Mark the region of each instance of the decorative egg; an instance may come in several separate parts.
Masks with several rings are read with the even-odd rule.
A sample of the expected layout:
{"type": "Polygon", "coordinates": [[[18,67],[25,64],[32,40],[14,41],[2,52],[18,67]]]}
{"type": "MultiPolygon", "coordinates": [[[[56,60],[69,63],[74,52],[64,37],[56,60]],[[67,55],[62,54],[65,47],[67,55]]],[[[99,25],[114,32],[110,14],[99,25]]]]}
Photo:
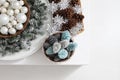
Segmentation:
{"type": "Polygon", "coordinates": [[[7,14],[11,16],[14,15],[14,11],[12,9],[8,9],[7,12],[7,14]]]}
{"type": "Polygon", "coordinates": [[[23,24],[19,23],[16,25],[16,29],[18,30],[22,30],[23,28],[23,24]]]}
{"type": "Polygon", "coordinates": [[[50,55],[54,54],[53,49],[54,48],[50,47],[46,50],[46,54],[49,55],[50,55]]]}
{"type": "Polygon", "coordinates": [[[58,52],[58,56],[60,59],[64,59],[68,57],[68,53],[67,50],[63,49],[62,49],[58,52]]]}
{"type": "Polygon", "coordinates": [[[22,13],[27,13],[28,12],[28,8],[26,7],[22,7],[21,10],[22,13]]]}
{"type": "Polygon", "coordinates": [[[73,42],[71,42],[67,48],[68,51],[74,51],[77,46],[77,43],[73,42]]]}
{"type": "Polygon", "coordinates": [[[68,31],[64,31],[62,34],[62,40],[70,40],[71,38],[70,32],[68,31]]]}
{"type": "Polygon", "coordinates": [[[7,0],[0,0],[0,5],[4,4],[6,1],[7,0]]]}
{"type": "Polygon", "coordinates": [[[19,9],[21,5],[20,5],[19,1],[14,1],[14,3],[13,1],[11,5],[13,9],[19,9]]]}
{"type": "Polygon", "coordinates": [[[8,34],[8,28],[4,26],[3,27],[2,26],[0,30],[1,34],[8,34]]]}
{"type": "Polygon", "coordinates": [[[48,41],[48,43],[52,45],[56,42],[58,41],[56,37],[54,36],[49,36],[48,41]]]}
{"type": "Polygon", "coordinates": [[[50,44],[47,42],[44,43],[44,48],[46,49],[50,47],[50,44]]]}
{"type": "Polygon", "coordinates": [[[68,46],[70,42],[69,41],[69,40],[64,40],[60,42],[62,47],[63,48],[69,47],[68,46]]]}
{"type": "Polygon", "coordinates": [[[16,29],[12,28],[10,28],[9,31],[10,34],[15,34],[16,33],[16,29]]]}
{"type": "Polygon", "coordinates": [[[19,13],[16,17],[17,21],[20,23],[25,23],[27,19],[27,16],[25,14],[21,13],[19,13]]]}
{"type": "Polygon", "coordinates": [[[5,14],[0,14],[0,25],[4,25],[8,24],[9,20],[9,16],[5,14]]]}
{"type": "Polygon", "coordinates": [[[58,53],[59,52],[61,48],[61,44],[57,42],[56,41],[53,45],[53,51],[54,53],[58,53]]]}

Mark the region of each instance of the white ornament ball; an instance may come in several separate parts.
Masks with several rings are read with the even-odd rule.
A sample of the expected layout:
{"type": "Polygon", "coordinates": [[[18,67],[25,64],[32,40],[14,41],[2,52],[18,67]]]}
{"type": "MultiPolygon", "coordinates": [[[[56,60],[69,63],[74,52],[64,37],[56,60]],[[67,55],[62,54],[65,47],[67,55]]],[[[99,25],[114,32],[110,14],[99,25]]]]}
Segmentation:
{"type": "Polygon", "coordinates": [[[4,4],[6,1],[7,0],[0,0],[0,5],[4,4]]]}
{"type": "Polygon", "coordinates": [[[18,30],[22,30],[23,28],[23,24],[19,23],[16,25],[16,29],[18,30]]]}
{"type": "Polygon", "coordinates": [[[12,9],[8,9],[7,14],[11,16],[14,15],[14,11],[12,9]]]}
{"type": "Polygon", "coordinates": [[[10,21],[12,21],[16,18],[14,16],[10,16],[10,21]]]}
{"type": "Polygon", "coordinates": [[[16,25],[17,23],[17,21],[13,20],[12,23],[12,25],[16,25]]]}
{"type": "Polygon", "coordinates": [[[8,0],[6,1],[13,2],[17,0],[15,0],[8,0]]]}
{"type": "Polygon", "coordinates": [[[3,6],[6,8],[9,7],[9,3],[7,2],[5,2],[3,6]]]}
{"type": "Polygon", "coordinates": [[[12,24],[10,23],[8,23],[7,26],[8,28],[12,28],[12,24]]]}
{"type": "Polygon", "coordinates": [[[16,17],[17,21],[20,23],[25,23],[27,19],[27,16],[25,14],[21,13],[19,13],[16,17]]]}
{"type": "Polygon", "coordinates": [[[13,12],[16,14],[20,13],[20,11],[21,10],[17,9],[13,12]]]}
{"type": "Polygon", "coordinates": [[[4,26],[3,28],[2,26],[0,30],[1,34],[8,34],[8,28],[4,26]]]}
{"type": "Polygon", "coordinates": [[[11,2],[13,3],[11,4],[13,9],[19,9],[20,5],[19,1],[13,1],[15,2],[11,2]]]}
{"type": "Polygon", "coordinates": [[[8,24],[9,20],[9,16],[5,14],[0,14],[0,25],[4,25],[8,24]]]}
{"type": "Polygon", "coordinates": [[[1,13],[6,13],[7,11],[7,9],[3,7],[1,9],[1,13]]]}
{"type": "Polygon", "coordinates": [[[20,0],[22,1],[19,1],[20,5],[24,5],[24,1],[20,0]]]}
{"type": "Polygon", "coordinates": [[[22,7],[21,10],[22,13],[27,13],[28,12],[28,8],[26,7],[22,7]]]}
{"type": "Polygon", "coordinates": [[[16,33],[16,29],[12,28],[10,28],[9,31],[10,34],[15,34],[16,33]]]}

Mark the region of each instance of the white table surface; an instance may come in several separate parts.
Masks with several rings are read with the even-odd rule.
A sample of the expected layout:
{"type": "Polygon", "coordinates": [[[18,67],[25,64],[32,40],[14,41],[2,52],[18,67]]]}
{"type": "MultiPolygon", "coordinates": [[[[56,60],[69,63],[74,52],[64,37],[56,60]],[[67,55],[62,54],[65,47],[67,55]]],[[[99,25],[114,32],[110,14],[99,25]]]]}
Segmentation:
{"type": "Polygon", "coordinates": [[[84,7],[87,3],[89,6],[89,10],[90,16],[88,16],[92,19],[89,19],[90,31],[90,61],[89,65],[83,66],[0,66],[0,80],[120,80],[120,21],[120,0],[82,0],[82,2],[84,5],[84,7]]]}

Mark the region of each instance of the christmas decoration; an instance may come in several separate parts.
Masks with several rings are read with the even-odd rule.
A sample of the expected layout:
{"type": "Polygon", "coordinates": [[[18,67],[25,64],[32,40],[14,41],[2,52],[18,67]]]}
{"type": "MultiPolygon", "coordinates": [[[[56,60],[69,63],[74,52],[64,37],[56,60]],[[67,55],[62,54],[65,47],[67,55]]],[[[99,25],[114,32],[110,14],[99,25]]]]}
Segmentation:
{"type": "Polygon", "coordinates": [[[54,34],[49,36],[49,37],[45,42],[43,46],[45,54],[49,59],[55,62],[59,62],[64,61],[70,58],[72,55],[76,47],[76,43],[72,41],[71,36],[69,32],[70,31],[65,31],[63,32],[54,34]],[[51,41],[54,40],[54,39],[58,41],[54,41],[53,42],[51,41]],[[50,38],[51,40],[49,41],[50,38]],[[50,43],[51,42],[52,42],[52,44],[50,43]]]}
{"type": "MultiPolygon", "coordinates": [[[[16,53],[22,50],[29,50],[31,45],[31,41],[35,40],[37,37],[37,35],[41,35],[41,36],[45,33],[41,30],[42,28],[42,26],[44,22],[45,19],[46,21],[46,9],[47,9],[46,5],[39,0],[27,0],[28,4],[29,2],[31,13],[31,17],[28,25],[27,26],[27,27],[21,34],[14,37],[8,38],[4,39],[6,38],[0,38],[0,55],[4,56],[9,55],[15,54],[16,53]]],[[[20,29],[24,26],[20,24],[22,23],[17,24],[17,25],[15,29],[19,30],[20,29]]],[[[3,29],[6,30],[2,33],[6,33],[7,35],[8,31],[11,33],[12,33],[16,32],[12,29],[9,31],[10,30],[5,29],[7,30],[3,29]]],[[[8,27],[12,27],[10,26],[13,24],[9,23],[7,25],[8,27]]],[[[21,0],[21,5],[25,5],[24,4],[21,0]]],[[[14,19],[14,18],[12,15],[10,19],[14,19]]],[[[0,1],[0,4],[2,4],[4,3],[1,3],[1,0],[0,1]]],[[[2,2],[4,2],[4,0],[2,0],[2,2]]],[[[13,1],[15,0],[11,0],[9,1],[13,1]]],[[[18,4],[14,5],[17,6],[17,5],[18,4]]]]}
{"type": "Polygon", "coordinates": [[[56,41],[53,45],[53,51],[54,53],[58,53],[59,52],[61,48],[61,44],[57,42],[56,41]]]}
{"type": "Polygon", "coordinates": [[[84,29],[83,22],[84,16],[83,16],[81,7],[80,0],[49,0],[50,4],[48,5],[51,7],[48,7],[51,12],[53,16],[53,25],[51,25],[52,28],[47,31],[54,33],[57,31],[66,31],[66,30],[70,31],[71,34],[72,32],[72,36],[74,36],[83,31],[84,29]],[[80,28],[77,26],[77,22],[78,23],[82,24],[82,28],[80,28]],[[76,32],[76,33],[74,32],[75,30],[76,32]],[[74,28],[75,27],[77,28],[74,28]],[[77,29],[79,30],[76,30],[77,29]]]}
{"type": "Polygon", "coordinates": [[[68,51],[64,49],[62,49],[58,52],[58,56],[60,59],[64,59],[68,57],[68,51]]]}
{"type": "Polygon", "coordinates": [[[18,29],[15,28],[18,23],[19,25],[19,23],[23,25],[27,20],[28,18],[27,19],[27,14],[26,13],[28,12],[28,8],[23,4],[25,4],[23,0],[19,1],[20,0],[4,0],[0,1],[0,26],[4,28],[1,28],[1,33],[0,31],[1,35],[7,35],[12,34],[12,35],[16,34],[17,30],[21,30],[24,28],[22,27],[18,29]],[[13,17],[15,18],[12,18],[12,21],[10,17],[13,17]]]}
{"type": "Polygon", "coordinates": [[[68,51],[74,51],[77,46],[77,44],[73,42],[71,42],[67,48],[68,51]]]}

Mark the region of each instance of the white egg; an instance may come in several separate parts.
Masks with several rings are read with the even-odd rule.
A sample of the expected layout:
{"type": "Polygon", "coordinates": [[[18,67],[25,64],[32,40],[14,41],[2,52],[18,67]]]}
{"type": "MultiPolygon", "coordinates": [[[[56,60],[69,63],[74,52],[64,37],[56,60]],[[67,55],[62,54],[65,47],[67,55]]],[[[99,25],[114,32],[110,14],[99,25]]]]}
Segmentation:
{"type": "Polygon", "coordinates": [[[7,2],[6,2],[2,5],[6,8],[9,7],[9,3],[7,2]]]}
{"type": "Polygon", "coordinates": [[[6,1],[7,0],[0,0],[0,5],[4,4],[6,1]]]}
{"type": "Polygon", "coordinates": [[[16,29],[18,30],[22,30],[23,28],[23,24],[19,23],[16,25],[16,29]]]}
{"type": "Polygon", "coordinates": [[[2,26],[0,30],[1,34],[8,34],[8,28],[4,26],[3,27],[2,26]]]}
{"type": "Polygon", "coordinates": [[[0,14],[0,25],[4,25],[8,24],[9,20],[9,16],[5,14],[0,14]]]}
{"type": "Polygon", "coordinates": [[[17,21],[20,23],[25,23],[27,19],[27,16],[25,14],[21,13],[19,13],[16,17],[17,21]]]}
{"type": "Polygon", "coordinates": [[[26,7],[22,7],[21,10],[22,13],[27,13],[28,12],[28,8],[26,7]]]}
{"type": "Polygon", "coordinates": [[[7,11],[7,9],[3,7],[1,9],[1,13],[6,13],[7,11]]]}
{"type": "Polygon", "coordinates": [[[13,1],[11,5],[13,9],[19,9],[20,5],[19,1],[14,1],[14,3],[13,1]]]}
{"type": "Polygon", "coordinates": [[[20,5],[24,5],[24,1],[20,0],[22,1],[19,1],[20,5]]]}
{"type": "Polygon", "coordinates": [[[16,29],[12,28],[10,28],[9,31],[10,34],[15,34],[16,33],[16,29]]]}
{"type": "Polygon", "coordinates": [[[8,28],[12,28],[12,24],[10,23],[8,23],[7,26],[8,28]]]}
{"type": "Polygon", "coordinates": [[[11,16],[14,15],[14,11],[12,9],[8,9],[7,14],[11,16]]]}
{"type": "Polygon", "coordinates": [[[20,11],[21,10],[17,9],[13,12],[16,14],[20,13],[20,11]]]}
{"type": "Polygon", "coordinates": [[[17,23],[17,21],[13,20],[12,23],[12,25],[16,25],[17,23]]]}

